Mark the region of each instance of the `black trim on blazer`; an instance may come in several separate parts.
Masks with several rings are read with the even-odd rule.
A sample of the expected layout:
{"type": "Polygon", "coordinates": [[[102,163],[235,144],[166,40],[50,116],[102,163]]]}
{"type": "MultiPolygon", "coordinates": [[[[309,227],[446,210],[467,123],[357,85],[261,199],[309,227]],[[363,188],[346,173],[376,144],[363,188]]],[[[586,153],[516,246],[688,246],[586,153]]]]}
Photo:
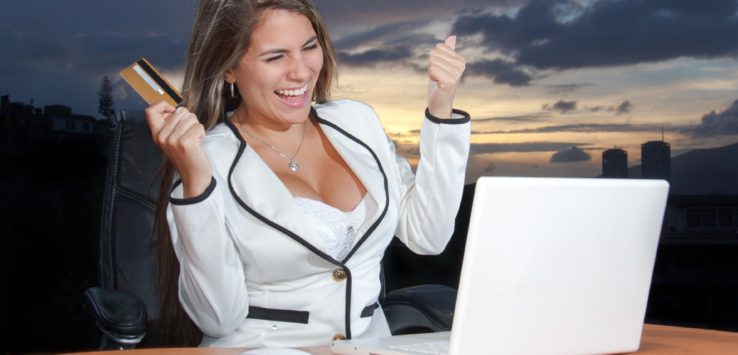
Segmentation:
{"type": "Polygon", "coordinates": [[[378,226],[384,218],[387,212],[389,205],[389,201],[388,180],[382,165],[377,156],[374,152],[368,145],[336,125],[317,116],[317,112],[315,115],[319,123],[324,124],[334,129],[343,134],[369,151],[376,162],[382,174],[384,182],[385,200],[384,208],[382,212],[375,222],[367,230],[354,247],[346,256],[342,261],[343,264],[349,260],[349,259],[358,249],[378,226]]]}
{"type": "Polygon", "coordinates": [[[173,185],[169,193],[170,197],[169,198],[170,203],[174,205],[189,205],[199,203],[203,201],[209,197],[215,189],[216,185],[216,181],[214,177],[211,177],[211,181],[209,185],[204,192],[197,196],[190,198],[175,198],[171,197],[172,192],[182,183],[182,179],[178,179],[173,185]]]}
{"type": "Polygon", "coordinates": [[[446,118],[448,119],[439,118],[431,114],[428,108],[426,108],[425,113],[426,118],[433,122],[437,124],[464,124],[470,122],[470,115],[465,111],[457,109],[452,109],[452,114],[458,114],[464,116],[461,118],[446,118]]]}
{"type": "Polygon", "coordinates": [[[372,317],[376,309],[379,308],[379,304],[380,303],[376,302],[372,304],[368,306],[367,306],[362,310],[361,314],[361,318],[372,317]]]}
{"type": "Polygon", "coordinates": [[[345,322],[346,338],[351,340],[352,336],[350,316],[351,314],[351,310],[352,280],[352,274],[348,267],[343,266],[343,268],[347,275],[346,284],[346,292],[345,299],[346,297],[345,306],[345,322]]]}
{"type": "Polygon", "coordinates": [[[275,321],[295,323],[308,324],[309,318],[309,312],[305,311],[286,310],[265,308],[253,306],[249,306],[248,314],[246,318],[275,321]]]}
{"type": "MultiPolygon", "coordinates": [[[[285,310],[264,308],[262,307],[250,306],[248,313],[247,318],[254,319],[268,320],[294,323],[309,324],[309,312],[305,311],[285,310]]],[[[377,308],[379,308],[379,303],[376,302],[362,309],[361,316],[363,318],[372,317],[377,308]]]]}
{"type": "Polygon", "coordinates": [[[230,192],[240,206],[262,222],[293,239],[317,255],[335,265],[343,267],[343,264],[318,249],[293,232],[263,216],[254,210],[245,203],[235,191],[232,182],[232,175],[236,165],[246,148],[247,144],[236,127],[235,127],[231,121],[226,120],[226,125],[235,133],[241,144],[229,170],[228,177],[228,184],[230,192]]]}
{"type": "Polygon", "coordinates": [[[326,125],[336,130],[366,149],[371,154],[382,174],[384,182],[385,198],[385,205],[383,211],[374,223],[367,230],[354,247],[341,262],[337,260],[318,249],[293,232],[263,216],[248,206],[236,193],[232,181],[232,175],[238,162],[243,154],[247,145],[238,129],[231,120],[226,119],[225,124],[235,135],[241,144],[229,170],[228,177],[228,184],[230,192],[239,205],[262,222],[296,241],[315,254],[333,264],[342,268],[347,274],[346,284],[345,321],[345,329],[347,339],[351,339],[351,305],[352,275],[350,270],[345,264],[349,259],[358,249],[379,225],[386,215],[389,205],[389,201],[388,178],[378,157],[374,151],[365,143],[336,125],[319,117],[316,110],[311,107],[311,115],[315,118],[318,123],[326,125]]]}

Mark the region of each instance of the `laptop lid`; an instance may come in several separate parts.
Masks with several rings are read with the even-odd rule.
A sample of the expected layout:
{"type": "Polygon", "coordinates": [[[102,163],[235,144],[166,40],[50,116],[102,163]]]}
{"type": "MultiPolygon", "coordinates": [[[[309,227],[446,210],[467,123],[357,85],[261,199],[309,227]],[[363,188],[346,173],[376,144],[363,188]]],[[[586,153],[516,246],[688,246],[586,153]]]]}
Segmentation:
{"type": "MultiPolygon", "coordinates": [[[[468,232],[449,350],[451,355],[483,353],[490,354],[580,354],[632,352],[639,346],[651,278],[668,191],[668,182],[657,180],[481,177],[477,183],[468,232]]],[[[387,352],[378,348],[388,346],[386,340],[372,342],[357,340],[356,353],[397,354],[396,350],[387,352]]]]}

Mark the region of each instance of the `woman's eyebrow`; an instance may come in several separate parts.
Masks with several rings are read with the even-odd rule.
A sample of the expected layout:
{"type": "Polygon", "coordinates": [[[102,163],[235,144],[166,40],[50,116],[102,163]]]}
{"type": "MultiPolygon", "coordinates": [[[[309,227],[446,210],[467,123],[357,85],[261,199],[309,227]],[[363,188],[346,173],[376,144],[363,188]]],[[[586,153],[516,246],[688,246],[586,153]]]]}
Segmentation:
{"type": "MultiPolygon", "coordinates": [[[[286,53],[289,51],[285,49],[272,49],[261,53],[257,56],[262,57],[267,55],[282,54],[286,53]]],[[[304,43],[302,47],[306,46],[312,42],[317,40],[317,36],[313,36],[304,43]]]]}

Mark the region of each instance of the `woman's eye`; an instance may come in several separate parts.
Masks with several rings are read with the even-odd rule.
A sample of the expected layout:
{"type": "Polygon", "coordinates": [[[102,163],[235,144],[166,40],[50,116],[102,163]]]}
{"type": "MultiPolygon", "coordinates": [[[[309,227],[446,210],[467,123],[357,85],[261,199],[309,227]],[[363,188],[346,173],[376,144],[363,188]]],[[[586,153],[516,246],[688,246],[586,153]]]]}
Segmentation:
{"type": "Polygon", "coordinates": [[[305,47],[304,46],[304,50],[312,50],[318,48],[318,44],[316,43],[312,44],[311,44],[305,47]]]}
{"type": "Polygon", "coordinates": [[[282,58],[284,56],[280,55],[279,56],[275,56],[266,58],[265,61],[266,62],[273,62],[278,60],[282,58]]]}

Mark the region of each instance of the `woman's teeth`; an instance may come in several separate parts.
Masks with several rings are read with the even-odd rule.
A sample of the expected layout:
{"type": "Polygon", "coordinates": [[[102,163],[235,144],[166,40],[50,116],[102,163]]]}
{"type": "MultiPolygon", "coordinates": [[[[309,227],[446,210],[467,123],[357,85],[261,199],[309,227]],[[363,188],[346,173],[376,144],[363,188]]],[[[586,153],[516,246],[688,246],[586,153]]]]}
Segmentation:
{"type": "Polygon", "coordinates": [[[280,95],[283,96],[300,96],[304,95],[307,90],[307,85],[299,89],[289,90],[276,90],[275,92],[280,95]]]}

